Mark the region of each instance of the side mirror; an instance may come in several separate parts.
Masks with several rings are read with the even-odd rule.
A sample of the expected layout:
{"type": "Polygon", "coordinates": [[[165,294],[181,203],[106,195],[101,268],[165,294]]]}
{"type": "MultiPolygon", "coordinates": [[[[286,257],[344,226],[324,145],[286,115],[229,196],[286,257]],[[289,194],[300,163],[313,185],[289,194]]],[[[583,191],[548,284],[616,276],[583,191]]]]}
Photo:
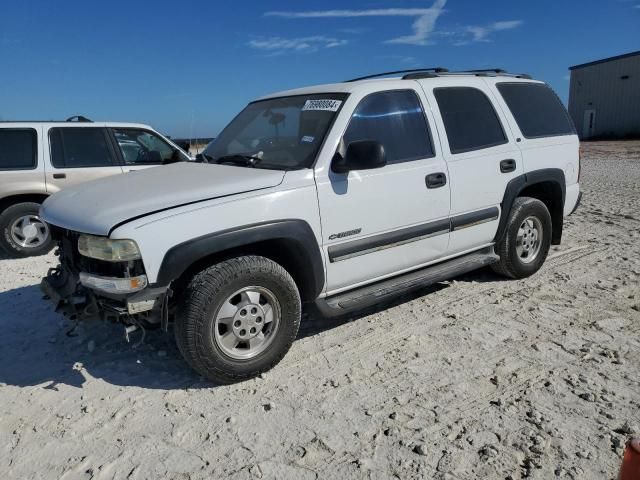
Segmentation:
{"type": "Polygon", "coordinates": [[[386,166],[386,154],[383,145],[377,141],[365,140],[351,142],[347,147],[345,156],[336,155],[332,163],[332,170],[336,173],[347,173],[352,170],[362,170],[380,168],[386,166]]]}

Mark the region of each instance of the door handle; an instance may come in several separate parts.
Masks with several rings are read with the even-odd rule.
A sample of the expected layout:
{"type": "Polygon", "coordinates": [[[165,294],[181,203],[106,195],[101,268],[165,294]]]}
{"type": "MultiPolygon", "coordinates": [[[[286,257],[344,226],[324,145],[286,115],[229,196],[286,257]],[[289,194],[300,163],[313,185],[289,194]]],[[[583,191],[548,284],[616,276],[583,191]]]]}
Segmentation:
{"type": "Polygon", "coordinates": [[[500,162],[500,169],[501,173],[505,173],[512,172],[516,170],[516,161],[513,159],[505,159],[500,162]]]}
{"type": "Polygon", "coordinates": [[[66,178],[66,174],[64,173],[54,173],[53,176],[54,179],[62,179],[66,178]]]}
{"type": "Polygon", "coordinates": [[[426,187],[429,189],[438,188],[446,185],[446,177],[445,173],[439,172],[438,173],[428,174],[425,178],[426,187]]]}

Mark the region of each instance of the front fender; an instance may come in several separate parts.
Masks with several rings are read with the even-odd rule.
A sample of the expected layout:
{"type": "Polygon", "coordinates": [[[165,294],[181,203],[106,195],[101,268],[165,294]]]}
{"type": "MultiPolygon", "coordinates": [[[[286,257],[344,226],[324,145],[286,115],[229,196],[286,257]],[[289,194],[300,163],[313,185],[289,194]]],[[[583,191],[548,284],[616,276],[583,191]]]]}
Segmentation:
{"type": "Polygon", "coordinates": [[[179,244],[169,249],[162,260],[155,286],[166,286],[178,278],[192,265],[202,259],[227,250],[251,245],[271,240],[285,241],[291,248],[291,254],[296,256],[296,261],[305,263],[303,270],[307,272],[306,279],[309,289],[315,296],[319,295],[324,286],[324,266],[320,249],[313,231],[307,222],[299,219],[283,219],[264,222],[228,229],[198,237],[179,244]]]}

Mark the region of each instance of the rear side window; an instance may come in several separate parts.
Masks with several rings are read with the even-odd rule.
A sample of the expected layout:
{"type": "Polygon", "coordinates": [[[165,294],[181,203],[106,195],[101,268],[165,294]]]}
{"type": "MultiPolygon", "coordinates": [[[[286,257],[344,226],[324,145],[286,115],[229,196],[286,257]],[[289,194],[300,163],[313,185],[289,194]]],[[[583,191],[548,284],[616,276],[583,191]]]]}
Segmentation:
{"type": "Polygon", "coordinates": [[[417,96],[413,91],[402,90],[376,93],[365,97],[356,108],[344,136],[344,141],[346,145],[352,142],[362,140],[374,140],[380,142],[385,148],[387,163],[390,164],[432,157],[434,156],[430,133],[421,104],[417,96]]]}
{"type": "Polygon", "coordinates": [[[37,162],[37,135],[35,129],[0,129],[0,170],[35,169],[37,162]]]}
{"type": "Polygon", "coordinates": [[[443,120],[451,153],[456,154],[486,148],[503,144],[507,142],[506,136],[496,112],[488,97],[480,90],[470,87],[448,87],[433,89],[443,120]]]}
{"type": "Polygon", "coordinates": [[[532,83],[498,83],[497,87],[512,113],[522,133],[525,138],[535,138],[551,136],[570,135],[574,134],[575,130],[568,114],[558,97],[551,88],[544,84],[532,83]]]}
{"type": "Polygon", "coordinates": [[[50,129],[51,155],[53,166],[57,168],[72,168],[91,167],[114,166],[116,162],[104,128],[96,127],[60,127],[50,129]]]}

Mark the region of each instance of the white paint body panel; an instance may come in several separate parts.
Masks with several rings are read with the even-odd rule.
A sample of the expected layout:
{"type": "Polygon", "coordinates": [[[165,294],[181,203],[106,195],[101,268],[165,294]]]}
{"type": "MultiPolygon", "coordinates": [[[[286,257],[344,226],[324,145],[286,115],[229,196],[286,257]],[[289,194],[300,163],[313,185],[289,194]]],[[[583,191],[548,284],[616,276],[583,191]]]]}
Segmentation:
{"type": "MultiPolygon", "coordinates": [[[[115,229],[110,237],[116,239],[134,239],[141,250],[146,273],[151,284],[156,281],[161,262],[168,250],[174,246],[192,239],[218,231],[236,227],[268,221],[294,218],[306,221],[314,232],[317,242],[321,244],[321,230],[316,191],[312,170],[287,172],[279,185],[275,187],[194,204],[157,213],[129,222],[115,229]]],[[[250,170],[237,167],[228,167],[240,170],[250,170]]]]}
{"type": "MultiPolygon", "coordinates": [[[[370,84],[351,94],[336,121],[316,164],[315,171],[323,230],[323,251],[325,255],[327,270],[327,288],[332,291],[341,289],[374,277],[384,276],[442,256],[446,253],[449,234],[444,234],[331,263],[328,257],[328,249],[334,245],[421,224],[448,217],[450,208],[449,186],[432,189],[426,189],[425,177],[432,173],[447,172],[447,167],[438,145],[434,145],[435,157],[388,165],[382,168],[371,170],[352,171],[347,174],[336,174],[330,170],[331,162],[356,107],[364,97],[380,90],[376,84],[370,84]],[[361,228],[359,234],[335,240],[329,240],[330,235],[361,228]]],[[[430,112],[425,103],[424,95],[416,82],[390,81],[384,84],[386,90],[413,90],[420,100],[427,115],[428,123],[433,124],[430,112]]]]}

